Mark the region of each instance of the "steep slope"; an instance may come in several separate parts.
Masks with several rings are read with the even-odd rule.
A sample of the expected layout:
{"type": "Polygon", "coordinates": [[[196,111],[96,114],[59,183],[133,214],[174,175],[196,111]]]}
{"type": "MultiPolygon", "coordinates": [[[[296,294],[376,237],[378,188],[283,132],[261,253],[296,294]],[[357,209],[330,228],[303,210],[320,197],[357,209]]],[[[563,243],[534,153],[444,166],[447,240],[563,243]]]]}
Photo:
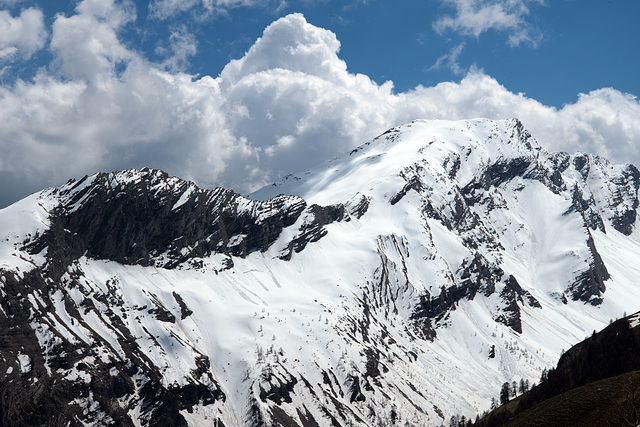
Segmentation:
{"type": "Polygon", "coordinates": [[[637,227],[639,173],[635,167],[613,165],[596,156],[546,153],[517,120],[501,121],[474,120],[457,122],[416,122],[391,130],[343,157],[269,187],[247,198],[224,189],[206,190],[154,170],[100,174],[38,193],[0,212],[1,345],[2,421],[14,425],[83,423],[225,425],[439,425],[455,413],[472,417],[486,409],[503,381],[538,378],[542,369],[553,366],[561,351],[640,303],[633,278],[639,273],[640,243],[637,227]]]}
{"type": "Polygon", "coordinates": [[[555,368],[550,370],[543,381],[527,393],[493,411],[475,425],[490,427],[503,425],[516,426],[543,425],[609,425],[613,426],[636,425],[640,422],[640,341],[639,312],[629,317],[620,319],[576,345],[563,354],[555,368]]]}

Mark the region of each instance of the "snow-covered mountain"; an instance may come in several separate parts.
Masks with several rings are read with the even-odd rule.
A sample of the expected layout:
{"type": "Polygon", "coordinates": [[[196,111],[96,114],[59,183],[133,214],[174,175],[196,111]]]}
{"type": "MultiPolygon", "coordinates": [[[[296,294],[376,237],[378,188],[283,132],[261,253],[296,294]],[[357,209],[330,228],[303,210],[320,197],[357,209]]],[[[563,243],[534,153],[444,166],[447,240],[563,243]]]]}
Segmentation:
{"type": "Polygon", "coordinates": [[[611,321],[640,307],[640,297],[635,280],[640,274],[640,234],[637,215],[640,172],[632,165],[613,165],[598,156],[545,152],[516,119],[505,121],[418,121],[391,130],[347,155],[263,189],[248,198],[222,188],[206,190],[156,170],[142,169],[92,176],[35,194],[0,211],[0,382],[0,425],[227,425],[441,425],[456,413],[472,417],[487,409],[504,381],[537,380],[542,369],[554,366],[561,352],[611,321]]]}

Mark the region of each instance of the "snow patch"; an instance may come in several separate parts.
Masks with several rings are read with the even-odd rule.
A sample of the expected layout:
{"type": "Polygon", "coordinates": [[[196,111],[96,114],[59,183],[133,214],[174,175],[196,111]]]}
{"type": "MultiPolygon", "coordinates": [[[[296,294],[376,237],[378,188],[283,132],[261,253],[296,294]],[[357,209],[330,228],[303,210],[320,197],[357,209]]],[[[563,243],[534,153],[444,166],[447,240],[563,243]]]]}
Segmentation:
{"type": "Polygon", "coordinates": [[[32,364],[30,356],[27,355],[22,353],[18,353],[17,357],[19,365],[20,365],[20,369],[23,374],[31,372],[32,368],[32,364]]]}

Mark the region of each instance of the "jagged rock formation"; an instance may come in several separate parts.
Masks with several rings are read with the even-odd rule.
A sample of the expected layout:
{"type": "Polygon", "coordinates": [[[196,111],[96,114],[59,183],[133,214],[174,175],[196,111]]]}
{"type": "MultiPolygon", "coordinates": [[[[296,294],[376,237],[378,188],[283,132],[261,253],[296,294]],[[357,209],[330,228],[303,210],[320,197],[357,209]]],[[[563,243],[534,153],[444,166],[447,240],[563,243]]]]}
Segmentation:
{"type": "Polygon", "coordinates": [[[38,193],[0,212],[0,383],[0,424],[21,425],[160,425],[440,425],[452,414],[473,415],[487,409],[494,391],[506,380],[537,377],[543,368],[552,366],[561,350],[640,302],[633,278],[640,256],[637,215],[640,175],[635,167],[612,165],[597,156],[545,152],[517,120],[495,122],[479,120],[458,122],[415,122],[389,131],[351,153],[298,176],[290,176],[248,198],[222,188],[208,190],[151,169],[99,174],[38,193]]]}
{"type": "MultiPolygon", "coordinates": [[[[87,184],[88,176],[78,181],[72,180],[60,189],[51,193],[62,201],[50,215],[51,224],[42,237],[25,247],[30,253],[37,253],[48,247],[50,252],[59,247],[73,251],[68,256],[73,259],[83,255],[97,259],[107,259],[126,264],[172,268],[190,259],[206,257],[214,253],[243,257],[254,251],[265,251],[280,235],[284,228],[293,225],[304,212],[309,219],[300,230],[300,236],[295,239],[294,248],[299,251],[309,242],[319,239],[324,231],[322,226],[341,218],[340,207],[307,206],[306,201],[294,196],[280,196],[265,202],[251,201],[227,189],[203,190],[191,183],[172,178],[162,171],[144,169],[116,174],[98,174],[87,184]]],[[[61,260],[61,254],[48,253],[50,259],[61,260]]]]}

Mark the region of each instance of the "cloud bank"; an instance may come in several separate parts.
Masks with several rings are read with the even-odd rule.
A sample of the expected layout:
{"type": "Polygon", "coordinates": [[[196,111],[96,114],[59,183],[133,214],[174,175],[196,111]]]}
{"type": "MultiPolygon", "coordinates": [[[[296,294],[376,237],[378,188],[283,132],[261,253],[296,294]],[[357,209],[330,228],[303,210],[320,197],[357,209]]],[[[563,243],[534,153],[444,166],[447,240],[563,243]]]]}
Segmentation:
{"type": "Polygon", "coordinates": [[[84,0],[71,17],[56,16],[49,45],[55,61],[32,80],[0,87],[0,207],[21,195],[89,173],[147,166],[158,168],[208,187],[222,185],[246,194],[288,173],[304,170],[362,144],[388,128],[419,118],[455,119],[485,117],[495,119],[519,117],[547,150],[581,151],[602,154],[617,162],[640,162],[637,144],[640,139],[640,104],[634,96],[608,88],[580,95],[575,102],[557,110],[520,94],[514,94],[480,70],[470,70],[459,83],[447,82],[431,87],[419,87],[407,92],[395,93],[391,82],[379,85],[365,75],[351,73],[339,55],[340,43],[332,32],[312,25],[300,14],[291,14],[272,23],[243,57],[228,64],[218,77],[195,77],[149,61],[124,45],[118,35],[123,26],[135,20],[135,12],[109,0],[84,0]]]}

